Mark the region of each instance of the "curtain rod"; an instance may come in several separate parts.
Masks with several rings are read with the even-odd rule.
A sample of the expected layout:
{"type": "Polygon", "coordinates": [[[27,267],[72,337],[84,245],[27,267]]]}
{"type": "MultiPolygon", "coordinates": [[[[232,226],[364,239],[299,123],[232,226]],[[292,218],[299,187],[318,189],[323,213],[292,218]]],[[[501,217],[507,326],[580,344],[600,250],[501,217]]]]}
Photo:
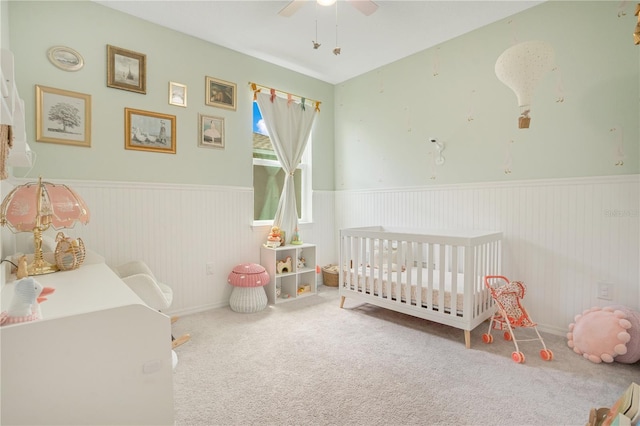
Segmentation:
{"type": "Polygon", "coordinates": [[[304,99],[310,102],[315,104],[319,107],[321,103],[321,101],[319,101],[294,94],[280,90],[271,88],[271,87],[252,82],[247,83],[252,87],[252,90],[257,91],[260,89],[272,90],[272,89],[279,93],[292,96],[301,99],[305,98],[304,99]]]}

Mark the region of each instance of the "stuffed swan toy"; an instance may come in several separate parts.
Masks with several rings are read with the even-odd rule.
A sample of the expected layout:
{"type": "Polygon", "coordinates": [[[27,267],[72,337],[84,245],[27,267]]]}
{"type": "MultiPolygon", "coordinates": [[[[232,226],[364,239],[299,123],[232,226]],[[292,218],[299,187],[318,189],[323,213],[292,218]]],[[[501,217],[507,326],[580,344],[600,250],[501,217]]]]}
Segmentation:
{"type": "Polygon", "coordinates": [[[15,282],[14,294],[9,307],[7,311],[0,313],[0,325],[13,324],[41,319],[39,303],[48,300],[44,297],[52,293],[56,290],[50,287],[44,287],[32,277],[26,277],[15,282]]]}

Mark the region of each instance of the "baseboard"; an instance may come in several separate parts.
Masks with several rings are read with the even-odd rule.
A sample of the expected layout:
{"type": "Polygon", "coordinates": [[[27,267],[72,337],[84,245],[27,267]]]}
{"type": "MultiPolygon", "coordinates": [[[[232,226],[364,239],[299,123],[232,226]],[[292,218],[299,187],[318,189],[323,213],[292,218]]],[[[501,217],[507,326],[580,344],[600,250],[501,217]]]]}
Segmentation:
{"type": "Polygon", "coordinates": [[[175,310],[167,311],[166,314],[172,316],[182,316],[189,315],[211,310],[229,306],[228,300],[227,302],[212,304],[201,305],[187,309],[175,310]]]}

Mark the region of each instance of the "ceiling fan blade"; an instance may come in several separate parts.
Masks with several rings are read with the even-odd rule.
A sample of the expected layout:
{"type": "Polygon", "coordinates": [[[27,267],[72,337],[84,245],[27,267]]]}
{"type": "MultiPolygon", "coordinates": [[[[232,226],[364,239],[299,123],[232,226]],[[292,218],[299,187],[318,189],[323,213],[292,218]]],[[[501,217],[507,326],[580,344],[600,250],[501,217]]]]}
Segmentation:
{"type": "Polygon", "coordinates": [[[294,0],[289,2],[283,9],[278,12],[278,15],[285,17],[290,17],[299,10],[299,8],[303,6],[306,0],[294,0]]]}
{"type": "Polygon", "coordinates": [[[365,15],[368,16],[374,13],[378,9],[378,5],[374,1],[368,0],[347,0],[351,5],[365,15]]]}

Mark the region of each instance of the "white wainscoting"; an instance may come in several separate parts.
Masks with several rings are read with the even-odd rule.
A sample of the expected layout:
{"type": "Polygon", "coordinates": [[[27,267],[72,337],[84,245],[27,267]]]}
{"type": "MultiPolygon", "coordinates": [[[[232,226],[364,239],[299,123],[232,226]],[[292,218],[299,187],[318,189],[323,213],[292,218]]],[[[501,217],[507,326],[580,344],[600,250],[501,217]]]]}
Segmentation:
{"type": "MultiPolygon", "coordinates": [[[[525,281],[529,290],[523,302],[542,330],[563,334],[575,315],[592,306],[621,304],[640,309],[640,274],[638,266],[640,255],[640,175],[563,179],[458,185],[443,185],[395,190],[347,191],[313,191],[313,223],[300,225],[302,240],[318,245],[319,266],[337,262],[337,236],[339,228],[372,225],[433,228],[497,229],[504,232],[503,257],[504,274],[511,279],[525,281]],[[608,301],[595,298],[598,280],[613,283],[613,300],[608,301]]],[[[191,185],[55,180],[73,187],[85,200],[92,213],[90,224],[65,231],[69,235],[82,238],[88,248],[103,255],[110,266],[134,259],[145,260],[160,279],[173,287],[175,292],[171,314],[185,314],[227,305],[231,289],[226,280],[229,271],[240,262],[259,262],[259,248],[268,233],[268,227],[252,227],[253,196],[251,188],[191,185]],[[213,263],[214,274],[206,275],[206,263],[213,263]]]]}
{"type": "MultiPolygon", "coordinates": [[[[260,263],[260,246],[265,240],[270,227],[252,227],[253,188],[246,188],[197,185],[161,184],[91,181],[51,180],[57,183],[69,185],[83,197],[91,212],[90,224],[63,231],[68,235],[82,238],[86,247],[104,256],[108,265],[113,266],[134,259],[144,260],[159,279],[174,289],[174,300],[169,314],[187,314],[228,305],[231,288],[227,282],[227,276],[236,264],[248,262],[260,263]],[[213,263],[213,274],[207,275],[207,263],[213,263]]],[[[336,261],[334,254],[334,212],[333,191],[315,191],[313,197],[313,223],[301,224],[300,233],[303,240],[317,245],[319,265],[336,261]]],[[[32,240],[30,234],[19,234],[16,250],[24,252],[32,240]]],[[[21,184],[32,180],[18,179],[14,184],[21,184]]],[[[48,234],[54,236],[57,231],[49,230],[48,234]]]]}
{"type": "Polygon", "coordinates": [[[640,257],[640,178],[638,174],[625,176],[581,178],[456,185],[446,185],[394,190],[336,191],[336,225],[340,228],[375,225],[421,228],[453,228],[498,230],[503,232],[503,274],[512,280],[524,281],[528,290],[523,303],[540,329],[563,335],[575,315],[590,307],[621,304],[640,310],[640,277],[638,264],[640,257]],[[599,280],[613,283],[613,300],[609,301],[595,298],[599,280]]]}
{"type": "Polygon", "coordinates": [[[174,289],[174,299],[170,312],[183,314],[226,305],[232,289],[227,282],[227,275],[237,263],[259,261],[259,248],[253,243],[253,233],[251,227],[253,204],[252,189],[195,185],[70,181],[65,183],[71,186],[83,197],[91,212],[91,221],[87,226],[78,225],[67,233],[83,238],[86,247],[103,255],[108,265],[113,266],[135,259],[144,260],[158,278],[174,289]],[[213,274],[207,275],[207,263],[213,263],[213,274]]]}

